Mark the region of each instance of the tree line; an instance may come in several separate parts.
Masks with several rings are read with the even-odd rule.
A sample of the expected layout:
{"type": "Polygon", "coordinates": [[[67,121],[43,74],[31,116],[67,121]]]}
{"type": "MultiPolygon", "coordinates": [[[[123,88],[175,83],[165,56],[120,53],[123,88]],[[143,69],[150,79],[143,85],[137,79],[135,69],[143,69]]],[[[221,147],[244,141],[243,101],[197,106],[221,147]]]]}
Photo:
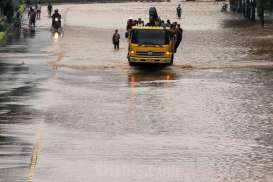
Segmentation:
{"type": "Polygon", "coordinates": [[[238,12],[244,15],[244,17],[250,20],[255,21],[256,17],[256,13],[257,14],[261,22],[261,25],[264,26],[264,21],[265,11],[267,10],[272,11],[273,9],[273,0],[230,0],[230,7],[231,11],[238,12]]]}

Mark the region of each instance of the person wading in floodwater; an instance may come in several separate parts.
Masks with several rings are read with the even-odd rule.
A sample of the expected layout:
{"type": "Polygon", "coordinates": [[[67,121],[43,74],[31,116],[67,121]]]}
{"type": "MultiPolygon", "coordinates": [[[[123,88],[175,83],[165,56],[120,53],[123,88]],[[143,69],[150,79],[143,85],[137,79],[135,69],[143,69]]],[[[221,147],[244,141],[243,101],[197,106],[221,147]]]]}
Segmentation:
{"type": "Polygon", "coordinates": [[[37,14],[37,19],[40,19],[41,15],[40,17],[41,13],[41,5],[39,4],[38,3],[36,8],[37,14]]]}
{"type": "Polygon", "coordinates": [[[181,17],[182,11],[181,5],[179,4],[176,10],[177,14],[177,16],[180,20],[181,17]]]}
{"type": "Polygon", "coordinates": [[[36,19],[36,12],[31,6],[30,9],[28,13],[29,21],[29,26],[31,27],[35,27],[36,19]]]}
{"type": "Polygon", "coordinates": [[[182,40],[183,34],[183,30],[180,26],[180,24],[177,24],[177,27],[175,31],[176,37],[175,48],[175,52],[177,52],[177,48],[178,48],[182,40]]]}
{"type": "Polygon", "coordinates": [[[115,33],[113,35],[112,40],[114,47],[114,49],[119,49],[119,46],[120,36],[117,29],[116,31],[115,29],[115,33]]]}
{"type": "Polygon", "coordinates": [[[51,15],[53,7],[50,1],[47,7],[48,11],[48,16],[51,17],[51,15]]]}

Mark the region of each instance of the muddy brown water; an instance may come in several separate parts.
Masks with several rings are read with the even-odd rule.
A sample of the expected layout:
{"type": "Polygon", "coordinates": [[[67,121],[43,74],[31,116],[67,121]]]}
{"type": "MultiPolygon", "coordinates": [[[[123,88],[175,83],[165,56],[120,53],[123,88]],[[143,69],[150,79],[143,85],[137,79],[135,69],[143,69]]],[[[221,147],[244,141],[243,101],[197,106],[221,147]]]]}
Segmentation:
{"type": "Polygon", "coordinates": [[[50,181],[59,182],[92,181],[107,182],[111,181],[126,182],[138,181],[161,182],[187,181],[192,182],[248,181],[269,182],[273,180],[273,122],[273,94],[272,25],[261,29],[259,25],[247,22],[236,15],[220,13],[220,4],[192,2],[182,3],[183,15],[182,20],[176,20],[174,11],[178,2],[167,3],[73,4],[57,6],[64,16],[64,35],[55,40],[49,31],[50,22],[43,7],[43,17],[39,22],[35,33],[26,32],[16,39],[11,39],[9,44],[0,48],[0,182],[46,182],[50,181]],[[147,14],[149,6],[156,6],[162,18],[180,22],[184,30],[183,42],[179,48],[173,66],[167,67],[129,67],[126,60],[127,42],[124,36],[124,25],[128,17],[140,17],[147,21],[147,14]],[[117,27],[122,35],[120,51],[114,51],[111,42],[112,33],[117,27]]]}

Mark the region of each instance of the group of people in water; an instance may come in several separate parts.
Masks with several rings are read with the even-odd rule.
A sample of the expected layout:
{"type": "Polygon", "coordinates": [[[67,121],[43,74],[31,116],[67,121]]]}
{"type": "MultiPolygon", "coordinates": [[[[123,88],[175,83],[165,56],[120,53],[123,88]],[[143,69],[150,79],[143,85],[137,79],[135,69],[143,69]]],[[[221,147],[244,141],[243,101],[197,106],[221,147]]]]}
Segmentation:
{"type": "MultiPolygon", "coordinates": [[[[42,8],[40,4],[38,3],[36,3],[34,7],[30,6],[28,11],[29,25],[31,27],[35,27],[36,23],[36,20],[41,18],[41,12],[42,8]]],[[[47,7],[48,13],[48,15],[51,19],[52,17],[52,25],[53,23],[54,18],[58,17],[60,21],[61,18],[61,15],[59,14],[58,9],[55,9],[53,16],[52,14],[51,16],[53,7],[50,1],[47,7]]]]}
{"type": "Polygon", "coordinates": [[[167,22],[169,21],[168,25],[169,23],[170,25],[170,29],[171,35],[173,39],[175,44],[174,45],[174,51],[176,54],[177,49],[179,46],[182,40],[183,36],[183,28],[182,30],[181,25],[176,22],[170,23],[170,22],[168,19],[167,22]]]}
{"type": "MultiPolygon", "coordinates": [[[[164,20],[160,20],[159,18],[160,23],[157,22],[153,25],[151,26],[161,26],[168,29],[171,35],[171,39],[173,40],[174,44],[174,52],[176,52],[182,40],[183,36],[183,30],[181,26],[181,25],[176,22],[171,22],[169,19],[165,22],[164,20]]],[[[133,26],[150,26],[151,22],[149,22],[145,24],[143,20],[140,18],[139,18],[136,20],[132,19],[134,18],[129,18],[127,22],[126,30],[127,30],[125,37],[128,38],[130,32],[133,26]]],[[[118,49],[119,48],[119,44],[120,36],[118,33],[118,30],[115,30],[112,39],[114,47],[114,49],[118,49]]],[[[178,19],[180,19],[182,14],[182,9],[180,3],[177,7],[177,15],[178,19]]]]}
{"type": "Polygon", "coordinates": [[[34,9],[31,5],[29,8],[28,14],[29,22],[29,26],[31,27],[35,27],[36,23],[36,19],[40,19],[41,17],[41,5],[37,3],[36,2],[34,9]]]}
{"type": "MultiPolygon", "coordinates": [[[[168,29],[171,35],[171,37],[174,43],[174,52],[176,52],[182,40],[183,36],[183,30],[181,27],[181,25],[176,22],[172,22],[168,19],[165,23],[164,20],[158,20],[161,21],[157,24],[151,26],[154,26],[161,26],[168,29]]],[[[31,27],[35,27],[36,21],[36,19],[40,19],[41,17],[41,5],[39,4],[35,4],[35,8],[31,7],[30,5],[28,14],[29,20],[29,26],[31,27]]],[[[140,17],[136,20],[132,19],[134,18],[129,18],[127,22],[127,25],[126,29],[127,31],[125,36],[128,38],[129,35],[128,35],[133,26],[150,26],[150,22],[149,22],[145,24],[143,20],[140,17]]],[[[58,11],[58,9],[54,10],[53,16],[52,14],[51,16],[53,7],[50,1],[47,7],[49,17],[52,18],[52,27],[53,25],[55,17],[56,19],[57,17],[59,21],[61,20],[61,16],[58,11]]],[[[112,41],[114,48],[115,49],[119,49],[120,35],[117,29],[113,32],[112,41]]],[[[180,19],[182,14],[182,9],[180,4],[179,4],[176,9],[176,13],[178,18],[180,19]]]]}

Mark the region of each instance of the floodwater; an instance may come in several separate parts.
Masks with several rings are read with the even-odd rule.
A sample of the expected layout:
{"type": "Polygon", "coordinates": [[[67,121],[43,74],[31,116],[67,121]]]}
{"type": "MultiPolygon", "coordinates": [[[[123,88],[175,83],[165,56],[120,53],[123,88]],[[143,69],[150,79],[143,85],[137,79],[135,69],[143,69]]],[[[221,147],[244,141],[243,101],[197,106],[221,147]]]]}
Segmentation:
{"type": "Polygon", "coordinates": [[[269,24],[263,29],[257,24],[245,21],[238,16],[230,13],[219,13],[220,4],[190,2],[182,3],[183,13],[182,21],[175,18],[175,8],[178,2],[169,3],[129,3],[79,4],[57,5],[64,17],[64,34],[60,37],[55,37],[49,32],[50,21],[46,16],[45,7],[35,32],[24,31],[20,37],[9,38],[7,45],[0,47],[0,182],[84,182],[88,181],[105,182],[229,182],[273,182],[273,83],[273,27],[269,24]],[[156,7],[161,18],[180,22],[184,30],[183,41],[177,52],[173,66],[165,67],[129,67],[126,60],[127,44],[124,34],[126,19],[130,17],[140,17],[147,21],[148,9],[151,5],[156,7]],[[111,42],[112,32],[117,28],[121,32],[121,49],[114,52],[111,42]]]}

